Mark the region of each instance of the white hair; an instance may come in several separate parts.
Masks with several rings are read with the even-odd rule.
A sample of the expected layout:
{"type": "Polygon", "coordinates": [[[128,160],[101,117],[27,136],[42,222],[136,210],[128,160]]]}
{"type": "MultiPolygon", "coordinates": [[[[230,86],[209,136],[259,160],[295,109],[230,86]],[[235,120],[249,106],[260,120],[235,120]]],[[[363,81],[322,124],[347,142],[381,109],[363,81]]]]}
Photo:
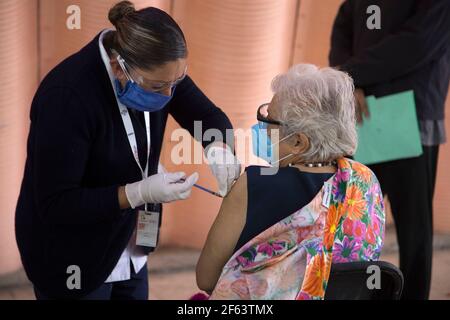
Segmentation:
{"type": "Polygon", "coordinates": [[[299,64],[290,68],[288,72],[275,77],[272,82],[272,90],[279,100],[281,110],[280,117],[283,124],[281,130],[284,136],[294,133],[303,133],[309,138],[310,146],[308,150],[301,155],[303,161],[319,162],[324,161],[330,161],[346,155],[353,155],[357,146],[357,139],[355,113],[354,90],[353,80],[348,74],[329,67],[319,69],[316,65],[306,64],[299,64]]]}

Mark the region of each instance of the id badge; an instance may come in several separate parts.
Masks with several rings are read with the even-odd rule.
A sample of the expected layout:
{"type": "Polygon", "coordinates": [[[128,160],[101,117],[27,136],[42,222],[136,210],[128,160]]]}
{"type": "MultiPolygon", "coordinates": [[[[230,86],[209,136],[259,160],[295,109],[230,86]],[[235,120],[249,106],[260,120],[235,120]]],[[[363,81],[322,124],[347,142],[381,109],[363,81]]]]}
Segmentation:
{"type": "Polygon", "coordinates": [[[159,225],[160,213],[158,212],[139,210],[138,215],[137,232],[136,241],[136,245],[141,246],[156,248],[158,239],[159,225]]]}

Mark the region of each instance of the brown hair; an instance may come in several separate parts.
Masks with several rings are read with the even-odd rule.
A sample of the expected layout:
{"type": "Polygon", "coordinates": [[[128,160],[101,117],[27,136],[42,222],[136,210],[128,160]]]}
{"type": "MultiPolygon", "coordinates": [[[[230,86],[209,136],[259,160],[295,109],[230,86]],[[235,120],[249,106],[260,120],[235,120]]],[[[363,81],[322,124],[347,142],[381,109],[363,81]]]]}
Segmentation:
{"type": "Polygon", "coordinates": [[[171,61],[187,57],[187,47],[184,35],[177,23],[165,12],[159,9],[152,7],[146,8],[136,11],[134,5],[129,1],[121,1],[112,7],[109,12],[108,18],[115,27],[116,31],[110,34],[106,41],[109,50],[113,49],[118,52],[127,63],[132,67],[150,70],[171,61]]]}

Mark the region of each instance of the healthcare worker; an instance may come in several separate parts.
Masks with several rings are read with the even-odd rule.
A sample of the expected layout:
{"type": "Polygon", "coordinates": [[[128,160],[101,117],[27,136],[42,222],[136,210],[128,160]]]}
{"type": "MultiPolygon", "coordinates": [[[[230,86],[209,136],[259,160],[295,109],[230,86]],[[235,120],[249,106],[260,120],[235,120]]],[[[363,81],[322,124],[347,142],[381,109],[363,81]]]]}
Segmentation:
{"type": "MultiPolygon", "coordinates": [[[[31,106],[31,125],[28,140],[26,165],[16,212],[16,238],[25,270],[34,287],[37,299],[148,299],[147,256],[156,246],[161,222],[161,204],[188,198],[198,177],[197,172],[188,177],[182,172],[157,172],[165,126],[170,113],[184,129],[194,135],[194,121],[202,121],[202,131],[214,128],[222,132],[223,138],[232,126],[227,116],[208,99],[187,75],[187,47],[183,33],[175,21],[166,13],[156,8],[147,8],[136,11],[132,3],[123,0],[110,10],[109,19],[116,29],[103,31],[82,49],[59,64],[47,75],[38,88],[31,106]]],[[[212,172],[218,178],[219,192],[224,196],[240,172],[240,166],[229,146],[218,139],[202,143],[208,158],[220,155],[228,161],[211,161],[212,172]]]]}

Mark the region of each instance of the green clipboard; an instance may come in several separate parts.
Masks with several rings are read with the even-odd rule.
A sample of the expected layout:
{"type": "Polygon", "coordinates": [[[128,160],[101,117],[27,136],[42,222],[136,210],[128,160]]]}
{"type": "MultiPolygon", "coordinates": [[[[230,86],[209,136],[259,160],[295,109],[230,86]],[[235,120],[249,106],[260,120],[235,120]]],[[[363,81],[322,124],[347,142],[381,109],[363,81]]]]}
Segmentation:
{"type": "Polygon", "coordinates": [[[358,147],[354,156],[355,160],[364,164],[373,164],[396,160],[417,157],[423,153],[415,105],[414,94],[412,90],[377,98],[370,96],[366,97],[367,104],[370,114],[370,118],[364,118],[363,124],[357,126],[358,138],[358,147]]]}

